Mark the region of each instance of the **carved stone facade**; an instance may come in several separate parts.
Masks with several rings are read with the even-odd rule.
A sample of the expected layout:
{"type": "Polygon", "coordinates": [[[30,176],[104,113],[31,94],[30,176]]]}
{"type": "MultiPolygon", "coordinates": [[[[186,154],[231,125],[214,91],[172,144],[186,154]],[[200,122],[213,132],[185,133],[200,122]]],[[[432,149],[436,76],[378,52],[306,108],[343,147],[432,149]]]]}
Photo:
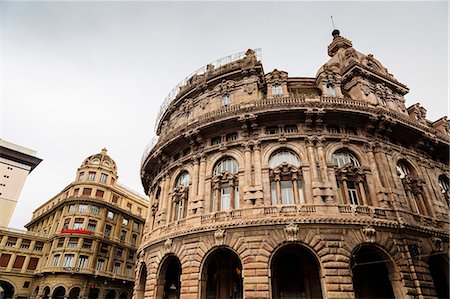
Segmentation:
{"type": "Polygon", "coordinates": [[[433,298],[448,296],[449,205],[448,136],[448,121],[444,118],[434,122],[425,119],[425,110],[418,105],[405,109],[403,98],[409,88],[396,80],[378,60],[355,50],[350,42],[335,31],[328,52],[331,58],[318,72],[315,78],[289,78],[287,72],[277,70],[265,74],[261,63],[251,51],[239,59],[219,67],[209,68],[180,88],[179,94],[163,108],[157,125],[158,141],[148,148],[142,160],[141,177],[153,211],[148,215],[136,273],[135,298],[383,298],[433,298]],[[191,103],[188,118],[177,113],[187,100],[191,103]]]}

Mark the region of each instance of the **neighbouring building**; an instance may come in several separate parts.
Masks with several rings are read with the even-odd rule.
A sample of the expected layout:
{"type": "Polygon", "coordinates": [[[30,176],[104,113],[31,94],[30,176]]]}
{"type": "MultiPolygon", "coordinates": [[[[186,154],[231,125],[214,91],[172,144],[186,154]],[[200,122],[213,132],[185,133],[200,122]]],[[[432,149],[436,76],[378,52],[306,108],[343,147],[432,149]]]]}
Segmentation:
{"type": "Polygon", "coordinates": [[[136,253],[137,248],[141,240],[148,204],[146,198],[118,183],[117,167],[115,162],[109,157],[104,149],[98,154],[86,158],[78,169],[75,180],[52,198],[35,210],[31,220],[26,226],[27,231],[20,231],[4,228],[0,230],[0,291],[4,298],[118,298],[122,299],[130,298],[133,290],[136,253]]]}
{"type": "Polygon", "coordinates": [[[150,143],[143,156],[141,171],[142,184],[150,199],[143,241],[139,248],[134,298],[215,298],[448,298],[449,280],[449,122],[445,116],[435,121],[426,120],[426,110],[419,103],[406,108],[404,96],[409,89],[396,79],[374,56],[356,51],[351,42],[335,30],[327,52],[331,58],[318,71],[316,77],[289,77],[286,71],[263,72],[259,50],[251,50],[219,60],[195,72],[174,89],[164,103],[157,121],[157,138],[150,143]]]}
{"type": "Polygon", "coordinates": [[[26,179],[28,175],[42,160],[36,157],[36,151],[8,142],[4,140],[0,139],[0,227],[6,227],[8,226],[26,179]]]}

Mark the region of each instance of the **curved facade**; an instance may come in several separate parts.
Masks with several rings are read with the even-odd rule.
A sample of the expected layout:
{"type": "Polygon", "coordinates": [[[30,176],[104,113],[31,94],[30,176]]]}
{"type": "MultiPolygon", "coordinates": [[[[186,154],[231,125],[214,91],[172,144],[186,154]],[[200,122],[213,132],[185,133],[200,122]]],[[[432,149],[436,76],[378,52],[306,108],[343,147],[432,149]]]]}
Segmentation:
{"type": "Polygon", "coordinates": [[[404,97],[409,88],[396,80],[378,60],[355,50],[350,42],[334,30],[333,39],[327,50],[331,59],[320,68],[315,78],[291,78],[287,72],[276,70],[266,74],[256,52],[251,50],[226,64],[214,63],[187,79],[174,96],[166,101],[157,124],[158,139],[149,146],[142,159],[141,179],[150,202],[136,273],[135,298],[435,298],[448,297],[449,161],[448,123],[446,116],[434,122],[426,119],[426,110],[418,104],[406,108],[404,97]]]}
{"type": "Polygon", "coordinates": [[[99,153],[86,158],[78,169],[76,179],[55,196],[38,208],[33,214],[32,220],[26,225],[28,232],[18,232],[0,229],[0,293],[2,288],[6,290],[3,298],[113,298],[127,299],[132,295],[137,247],[141,240],[148,203],[145,198],[118,183],[117,166],[104,149],[99,153]]]}

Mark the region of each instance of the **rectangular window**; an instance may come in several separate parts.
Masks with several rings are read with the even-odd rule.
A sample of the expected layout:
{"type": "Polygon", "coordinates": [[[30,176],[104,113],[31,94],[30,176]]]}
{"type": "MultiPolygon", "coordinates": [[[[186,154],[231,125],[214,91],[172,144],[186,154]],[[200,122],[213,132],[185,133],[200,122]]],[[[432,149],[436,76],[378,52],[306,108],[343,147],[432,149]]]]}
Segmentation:
{"type": "Polygon", "coordinates": [[[95,180],[95,178],[96,172],[92,172],[90,171],[88,175],[88,178],[87,179],[91,181],[95,180]]]}
{"type": "Polygon", "coordinates": [[[224,211],[229,210],[230,208],[230,200],[231,188],[227,187],[221,189],[221,210],[224,211]]]}
{"type": "Polygon", "coordinates": [[[271,126],[273,127],[267,127],[266,130],[266,134],[278,134],[279,128],[275,126],[271,126]]]}
{"type": "Polygon", "coordinates": [[[78,180],[80,181],[83,180],[84,174],[84,172],[80,172],[78,180]]]}
{"type": "Polygon", "coordinates": [[[83,241],[82,248],[85,249],[90,249],[92,246],[92,240],[88,239],[84,239],[83,241]]]}
{"type": "MultiPolygon", "coordinates": [[[[29,288],[30,284],[30,281],[25,281],[23,285],[23,288],[29,288]]],[[[22,297],[17,297],[20,298],[22,297]]]]}
{"type": "Polygon", "coordinates": [[[112,220],[114,219],[114,213],[112,211],[108,211],[107,215],[107,219],[112,220]]]}
{"type": "Polygon", "coordinates": [[[120,239],[121,241],[125,241],[127,232],[124,230],[122,230],[120,235],[120,239]]]}
{"type": "Polygon", "coordinates": [[[74,260],[74,255],[72,254],[67,254],[64,256],[63,263],[62,267],[70,267],[72,266],[73,258],[74,260]]]}
{"type": "Polygon", "coordinates": [[[1,253],[0,262],[0,267],[7,267],[10,259],[11,258],[11,254],[7,254],[3,253],[2,255],[1,253]]]}
{"type": "Polygon", "coordinates": [[[59,262],[60,255],[54,255],[52,263],[52,267],[57,267],[59,262]]]}
{"type": "Polygon", "coordinates": [[[99,212],[100,210],[98,206],[92,206],[91,209],[91,213],[94,215],[99,215],[99,212]]]}
{"type": "Polygon", "coordinates": [[[103,271],[104,265],[105,265],[105,261],[102,259],[98,259],[100,260],[97,260],[96,270],[99,271],[103,271]]]}
{"type": "Polygon", "coordinates": [[[135,252],[133,251],[129,251],[128,254],[128,258],[129,260],[133,260],[134,258],[134,256],[135,252]]]}
{"type": "Polygon", "coordinates": [[[332,126],[328,126],[328,131],[331,133],[340,133],[340,131],[339,127],[332,126]]]}
{"type": "Polygon", "coordinates": [[[327,87],[328,96],[335,97],[336,95],[336,91],[334,86],[330,84],[328,84],[327,87]]]}
{"type": "Polygon", "coordinates": [[[112,197],[111,201],[113,204],[117,204],[118,202],[119,197],[117,195],[113,194],[112,197]]]}
{"type": "Polygon", "coordinates": [[[72,248],[76,248],[78,245],[78,238],[70,238],[68,244],[68,246],[66,247],[72,248]]]}
{"type": "Polygon", "coordinates": [[[31,241],[29,240],[22,240],[22,242],[20,246],[21,249],[29,249],[31,241]]]}
{"type": "Polygon", "coordinates": [[[226,137],[226,141],[233,141],[237,140],[238,136],[238,134],[236,133],[229,133],[231,134],[227,134],[226,137]]]}
{"type": "Polygon", "coordinates": [[[133,225],[133,230],[138,231],[139,229],[139,223],[138,222],[134,222],[133,225]]]}
{"type": "Polygon", "coordinates": [[[123,251],[123,249],[119,248],[117,248],[116,253],[116,257],[122,257],[123,251]]]}
{"type": "Polygon", "coordinates": [[[44,243],[42,242],[36,242],[34,246],[34,249],[32,250],[38,251],[42,251],[43,249],[43,247],[44,243]]]}
{"type": "Polygon", "coordinates": [[[281,186],[281,190],[282,204],[285,205],[290,205],[294,204],[294,197],[293,190],[292,181],[282,181],[280,182],[281,186]]]}
{"type": "Polygon", "coordinates": [[[118,274],[120,273],[120,269],[121,265],[120,263],[115,263],[114,266],[113,272],[114,274],[118,274]]]}
{"type": "Polygon", "coordinates": [[[21,269],[23,265],[25,260],[25,256],[23,256],[17,255],[12,268],[17,269],[21,269]]]}
{"type": "Polygon", "coordinates": [[[100,180],[100,182],[105,183],[106,183],[108,176],[107,174],[101,173],[100,180]]]}
{"type": "Polygon", "coordinates": [[[39,258],[33,257],[31,257],[27,267],[27,270],[35,270],[37,267],[38,261],[39,263],[39,258]]]}
{"type": "Polygon", "coordinates": [[[111,235],[112,227],[111,225],[106,225],[105,228],[104,235],[108,237],[111,235]]]}
{"type": "Polygon", "coordinates": [[[15,237],[8,237],[8,239],[5,245],[7,247],[15,247],[17,242],[17,238],[15,237]]]}
{"type": "Polygon", "coordinates": [[[76,229],[82,229],[83,227],[84,219],[82,218],[75,218],[74,225],[73,223],[73,227],[74,231],[76,229]]]}
{"type": "Polygon", "coordinates": [[[94,233],[96,229],[96,226],[97,222],[92,220],[90,220],[87,227],[87,230],[92,232],[94,233]]]}
{"type": "Polygon", "coordinates": [[[297,182],[299,197],[300,204],[305,204],[305,202],[303,190],[303,184],[301,180],[298,180],[297,182]]]}
{"type": "Polygon", "coordinates": [[[72,213],[75,212],[75,206],[76,205],[72,204],[68,206],[68,213],[72,213]]]}
{"type": "Polygon", "coordinates": [[[297,133],[298,131],[298,130],[297,126],[293,125],[286,125],[284,128],[284,132],[287,133],[297,133]]]}
{"type": "Polygon", "coordinates": [[[86,213],[88,210],[88,205],[86,204],[79,204],[78,207],[78,212],[82,213],[86,213]]]}
{"type": "Polygon", "coordinates": [[[127,208],[128,210],[132,210],[132,204],[131,203],[127,203],[127,208]]]}
{"type": "Polygon", "coordinates": [[[356,135],[356,130],[354,128],[350,128],[349,127],[345,128],[345,133],[348,135],[356,135]]]}
{"type": "Polygon", "coordinates": [[[220,136],[218,137],[211,138],[211,145],[216,145],[221,143],[221,138],[220,136]]]}
{"type": "Polygon", "coordinates": [[[126,272],[126,276],[128,277],[132,277],[133,275],[132,267],[131,265],[127,265],[126,272]]]}
{"type": "Polygon", "coordinates": [[[64,245],[64,243],[65,239],[63,238],[59,239],[58,240],[57,247],[63,247],[64,245]]]}
{"type": "Polygon", "coordinates": [[[81,255],[79,258],[77,265],[78,268],[85,268],[87,266],[88,260],[88,256],[81,255]]]}
{"type": "Polygon", "coordinates": [[[77,189],[74,189],[73,195],[74,197],[78,196],[79,192],[79,188],[75,188],[77,189]]]}
{"type": "Polygon", "coordinates": [[[222,98],[222,106],[228,106],[230,103],[230,99],[229,95],[224,95],[222,98]]]}
{"type": "Polygon", "coordinates": [[[131,240],[132,245],[136,245],[137,241],[137,235],[135,234],[133,234],[131,240]]]}
{"type": "Polygon", "coordinates": [[[96,192],[95,197],[98,198],[103,198],[104,196],[104,191],[100,190],[96,190],[96,192]]]}
{"type": "Polygon", "coordinates": [[[90,196],[92,192],[92,188],[84,188],[82,194],[82,195],[86,196],[90,196]]]}
{"type": "Polygon", "coordinates": [[[123,218],[123,222],[122,223],[124,226],[128,226],[129,220],[127,218],[123,218]]]}
{"type": "Polygon", "coordinates": [[[281,97],[282,95],[282,85],[280,84],[274,84],[276,85],[272,85],[272,96],[275,97],[281,97]]]}
{"type": "Polygon", "coordinates": [[[347,186],[349,199],[350,203],[354,205],[358,205],[358,195],[355,182],[353,181],[347,181],[347,186]]]}

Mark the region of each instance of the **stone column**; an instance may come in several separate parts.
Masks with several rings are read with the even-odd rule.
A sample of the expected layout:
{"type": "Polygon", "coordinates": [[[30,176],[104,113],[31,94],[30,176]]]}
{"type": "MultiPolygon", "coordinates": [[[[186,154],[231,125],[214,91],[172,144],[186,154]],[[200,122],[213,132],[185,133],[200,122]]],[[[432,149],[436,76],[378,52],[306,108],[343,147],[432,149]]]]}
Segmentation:
{"type": "Polygon", "coordinates": [[[277,199],[277,203],[278,205],[282,205],[281,189],[281,185],[280,178],[278,175],[276,178],[275,176],[276,191],[277,199]]]}
{"type": "Polygon", "coordinates": [[[328,182],[329,180],[327,173],[327,163],[325,157],[323,146],[323,141],[325,141],[325,138],[321,137],[317,139],[317,149],[319,164],[322,179],[324,182],[328,182]]]}
{"type": "Polygon", "coordinates": [[[297,176],[293,176],[292,181],[293,187],[294,199],[294,203],[295,205],[299,205],[300,204],[299,195],[298,181],[297,176]]]}
{"type": "Polygon", "coordinates": [[[372,145],[371,143],[366,145],[366,153],[368,160],[370,169],[372,174],[371,178],[373,183],[374,189],[373,191],[373,189],[369,187],[369,191],[371,196],[373,200],[372,201],[382,202],[383,200],[383,196],[381,192],[382,191],[381,189],[380,174],[379,174],[373,150],[373,143],[372,145]]]}
{"type": "Polygon", "coordinates": [[[193,166],[192,185],[191,184],[192,192],[192,198],[196,198],[198,194],[199,175],[199,157],[196,156],[194,157],[193,166]]]}
{"type": "Polygon", "coordinates": [[[364,185],[363,181],[358,181],[357,184],[358,182],[359,189],[361,196],[362,205],[368,205],[368,203],[366,197],[364,186],[364,185]]]}
{"type": "Polygon", "coordinates": [[[313,145],[314,139],[311,137],[306,137],[305,139],[307,150],[308,157],[310,169],[311,169],[312,176],[312,180],[313,182],[317,182],[318,180],[318,174],[316,161],[314,151],[314,143],[313,145]]]}
{"type": "Polygon", "coordinates": [[[255,185],[261,187],[262,189],[262,176],[261,157],[261,152],[260,143],[261,142],[257,141],[254,143],[253,150],[254,165],[255,179],[255,185]]]}
{"type": "Polygon", "coordinates": [[[200,171],[199,176],[198,197],[198,198],[204,200],[205,185],[206,171],[206,155],[204,154],[202,154],[200,158],[200,162],[199,171],[200,171]]]}
{"type": "Polygon", "coordinates": [[[251,153],[251,149],[248,143],[246,143],[244,147],[244,156],[245,176],[245,182],[247,186],[253,186],[252,177],[252,170],[251,153]]]}

